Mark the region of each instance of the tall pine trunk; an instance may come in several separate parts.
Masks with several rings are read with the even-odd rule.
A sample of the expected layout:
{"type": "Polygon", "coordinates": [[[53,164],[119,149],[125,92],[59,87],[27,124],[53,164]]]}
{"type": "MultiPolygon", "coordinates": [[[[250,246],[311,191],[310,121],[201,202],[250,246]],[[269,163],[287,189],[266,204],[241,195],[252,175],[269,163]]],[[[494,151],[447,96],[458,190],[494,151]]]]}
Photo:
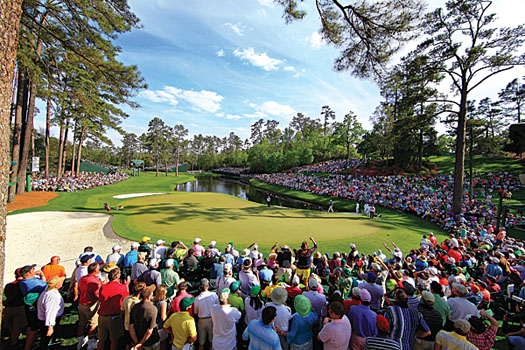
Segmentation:
{"type": "Polygon", "coordinates": [[[165,176],[168,176],[168,163],[166,159],[165,162],[165,176]]]}
{"type": "Polygon", "coordinates": [[[49,177],[49,164],[50,142],[50,126],[51,104],[51,97],[48,97],[47,101],[46,118],[45,140],[45,174],[46,178],[49,177]]]}
{"type": "Polygon", "coordinates": [[[65,134],[64,121],[63,116],[61,116],[60,125],[59,137],[58,150],[58,160],[57,173],[57,177],[60,178],[62,173],[62,162],[63,146],[64,132],[65,134]]]}
{"type": "MultiPolygon", "coordinates": [[[[0,55],[0,286],[4,286],[5,251],[7,203],[10,164],[9,153],[9,146],[10,130],[9,125],[11,113],[11,91],[15,67],[15,63],[18,44],[18,35],[20,19],[22,11],[22,0],[10,0],[6,1],[0,1],[0,46],[2,49],[2,55],[0,55]]],[[[0,288],[0,303],[3,301],[3,288],[0,288]]],[[[0,328],[1,326],[2,314],[3,306],[0,304],[0,328]]]]}
{"type": "Polygon", "coordinates": [[[62,162],[63,165],[62,170],[62,175],[64,174],[66,169],[67,149],[68,134],[69,130],[70,118],[68,115],[68,118],[66,120],[64,137],[63,142],[62,162]]]}
{"type": "Polygon", "coordinates": [[[454,180],[452,211],[455,215],[462,213],[464,184],[464,172],[465,150],[466,126],[467,95],[466,89],[461,93],[460,108],[458,115],[458,122],[455,154],[456,158],[455,161],[454,180]]]}
{"type": "Polygon", "coordinates": [[[178,148],[177,147],[176,156],[176,175],[178,178],[179,174],[179,156],[180,152],[178,148]]]}
{"type": "Polygon", "coordinates": [[[80,135],[79,140],[78,148],[77,161],[76,173],[78,177],[78,175],[80,171],[80,167],[82,150],[82,146],[84,139],[86,130],[86,126],[82,126],[80,135]]]}
{"type": "MultiPolygon", "coordinates": [[[[21,68],[18,72],[18,79],[15,112],[15,118],[13,132],[11,156],[12,156],[11,160],[17,163],[12,165],[10,169],[11,175],[11,182],[16,182],[18,177],[20,149],[20,145],[22,130],[22,120],[27,111],[27,100],[28,96],[27,85],[25,82],[25,74],[21,68]]],[[[9,187],[8,203],[11,203],[15,201],[16,185],[14,185],[9,187]]]]}
{"type": "Polygon", "coordinates": [[[76,174],[75,169],[76,169],[75,165],[76,155],[76,144],[77,136],[78,124],[78,120],[75,121],[75,126],[73,130],[72,152],[71,171],[75,177],[76,174]]]}
{"type": "Polygon", "coordinates": [[[31,147],[31,139],[33,131],[33,122],[36,98],[36,84],[34,80],[30,80],[29,87],[29,101],[27,111],[26,119],[23,125],[23,139],[21,143],[20,154],[19,162],[20,162],[18,174],[17,178],[18,180],[16,193],[20,195],[25,193],[26,175],[27,167],[28,165],[29,151],[31,147]]]}

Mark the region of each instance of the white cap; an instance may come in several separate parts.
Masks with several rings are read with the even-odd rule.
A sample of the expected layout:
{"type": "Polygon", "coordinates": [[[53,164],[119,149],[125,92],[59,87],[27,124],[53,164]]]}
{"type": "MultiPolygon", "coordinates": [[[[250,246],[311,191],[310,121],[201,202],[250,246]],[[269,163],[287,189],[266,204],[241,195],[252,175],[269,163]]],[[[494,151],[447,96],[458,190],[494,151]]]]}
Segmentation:
{"type": "Polygon", "coordinates": [[[209,245],[209,247],[214,248],[216,245],[216,241],[214,241],[212,240],[209,245]]]}
{"type": "Polygon", "coordinates": [[[118,245],[114,245],[116,246],[113,246],[112,250],[115,251],[121,250],[122,248],[122,247],[118,245]]]}
{"type": "Polygon", "coordinates": [[[447,260],[449,260],[447,261],[454,264],[456,262],[454,258],[450,257],[449,256],[447,260]]]}
{"type": "Polygon", "coordinates": [[[165,241],[160,239],[156,242],[156,245],[160,245],[165,243],[165,241]]]}
{"type": "Polygon", "coordinates": [[[258,245],[256,244],[254,245],[253,246],[254,251],[255,250],[258,249],[258,245]]]}
{"type": "Polygon", "coordinates": [[[201,241],[201,239],[199,238],[195,238],[194,241],[194,243],[200,243],[201,241]]]}
{"type": "Polygon", "coordinates": [[[170,267],[174,265],[174,259],[167,259],[165,263],[166,268],[167,267],[170,267]]]}
{"type": "Polygon", "coordinates": [[[133,242],[131,245],[131,249],[139,248],[140,246],[140,244],[136,242],[133,242]]]}
{"type": "Polygon", "coordinates": [[[159,260],[155,258],[152,258],[149,262],[149,266],[151,267],[155,267],[158,264],[159,260]]]}
{"type": "Polygon", "coordinates": [[[356,249],[356,245],[353,243],[351,243],[350,246],[350,248],[354,249],[355,247],[356,249]]]}

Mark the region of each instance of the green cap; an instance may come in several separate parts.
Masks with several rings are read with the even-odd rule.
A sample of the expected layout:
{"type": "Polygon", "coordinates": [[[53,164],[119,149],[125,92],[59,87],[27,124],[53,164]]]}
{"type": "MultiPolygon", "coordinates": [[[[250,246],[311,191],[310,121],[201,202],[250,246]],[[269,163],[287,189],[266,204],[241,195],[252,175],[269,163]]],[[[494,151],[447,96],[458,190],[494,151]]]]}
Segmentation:
{"type": "Polygon", "coordinates": [[[260,286],[256,285],[254,286],[250,289],[250,294],[251,296],[255,296],[259,295],[259,294],[261,290],[260,286]]]}
{"type": "Polygon", "coordinates": [[[310,314],[311,310],[312,307],[311,302],[308,298],[302,295],[297,295],[294,302],[294,306],[297,313],[302,316],[306,316],[310,314]]]}
{"type": "Polygon", "coordinates": [[[234,281],[236,282],[232,282],[230,286],[230,291],[233,293],[235,293],[239,288],[241,284],[241,282],[239,281],[234,281]]]}
{"type": "Polygon", "coordinates": [[[183,311],[187,309],[189,307],[195,302],[195,298],[193,297],[189,297],[191,298],[186,297],[186,298],[181,299],[179,306],[180,306],[181,311],[183,311]]]}

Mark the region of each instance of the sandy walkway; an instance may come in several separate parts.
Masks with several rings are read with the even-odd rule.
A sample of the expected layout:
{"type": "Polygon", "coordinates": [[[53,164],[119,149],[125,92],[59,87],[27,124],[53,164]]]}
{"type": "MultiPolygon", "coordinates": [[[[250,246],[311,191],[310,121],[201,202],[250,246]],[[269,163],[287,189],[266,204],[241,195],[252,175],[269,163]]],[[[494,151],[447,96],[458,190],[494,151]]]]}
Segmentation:
{"type": "Polygon", "coordinates": [[[7,208],[8,212],[10,212],[21,209],[37,207],[42,206],[47,204],[49,200],[58,197],[59,194],[55,192],[43,192],[34,191],[28,192],[22,195],[15,195],[15,203],[8,203],[7,208]]]}
{"type": "Polygon", "coordinates": [[[6,260],[4,281],[9,282],[13,280],[13,272],[16,268],[29,264],[35,264],[39,267],[48,263],[51,256],[58,254],[61,258],[61,263],[66,269],[68,277],[74,268],[75,261],[86,246],[93,246],[95,252],[99,254],[105,259],[115,244],[121,245],[124,253],[129,250],[130,241],[116,236],[113,232],[111,224],[113,217],[107,214],[91,213],[56,212],[37,212],[7,216],[6,260]]]}

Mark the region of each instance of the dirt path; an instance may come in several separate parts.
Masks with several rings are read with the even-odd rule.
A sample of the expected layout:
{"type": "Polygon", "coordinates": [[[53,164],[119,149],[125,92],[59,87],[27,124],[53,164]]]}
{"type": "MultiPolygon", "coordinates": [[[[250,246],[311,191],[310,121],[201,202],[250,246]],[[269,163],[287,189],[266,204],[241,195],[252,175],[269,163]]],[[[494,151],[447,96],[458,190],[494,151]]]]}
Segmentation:
{"type": "Polygon", "coordinates": [[[7,209],[8,213],[16,210],[28,208],[39,207],[45,205],[52,199],[56,198],[60,194],[53,192],[38,192],[32,191],[34,192],[27,192],[23,195],[15,195],[15,203],[7,203],[7,209]]]}

